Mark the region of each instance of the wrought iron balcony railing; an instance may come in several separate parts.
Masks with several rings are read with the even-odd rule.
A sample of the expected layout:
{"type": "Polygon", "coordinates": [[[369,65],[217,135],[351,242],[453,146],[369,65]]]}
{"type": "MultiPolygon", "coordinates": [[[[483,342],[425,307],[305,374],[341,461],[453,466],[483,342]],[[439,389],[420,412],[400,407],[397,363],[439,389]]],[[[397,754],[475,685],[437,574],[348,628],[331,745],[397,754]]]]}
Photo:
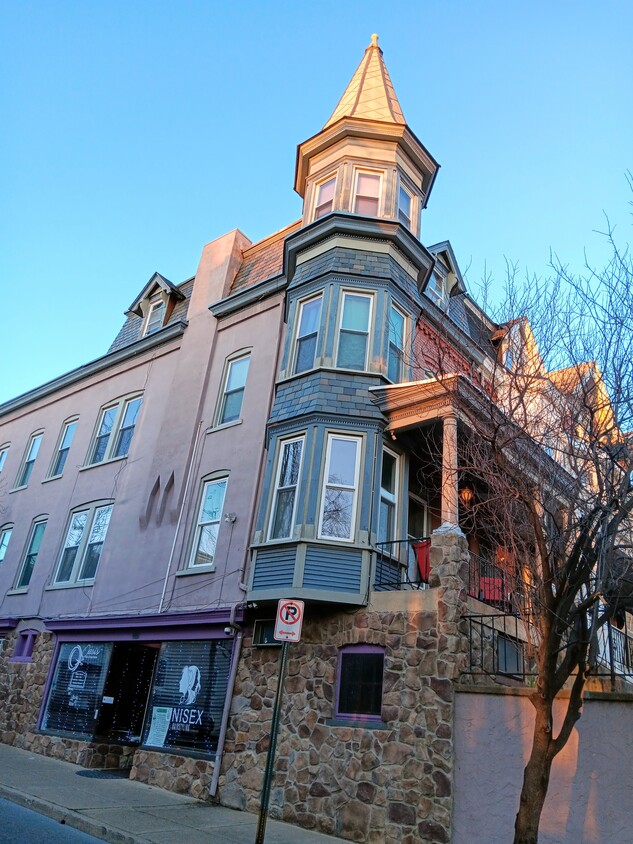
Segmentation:
{"type": "Polygon", "coordinates": [[[415,589],[427,589],[430,572],[430,538],[424,537],[376,543],[376,556],[374,578],[374,591],[381,591],[415,589]]]}
{"type": "Polygon", "coordinates": [[[524,615],[529,611],[526,584],[499,566],[471,552],[469,566],[468,594],[488,605],[508,613],[517,613],[524,615]]]}

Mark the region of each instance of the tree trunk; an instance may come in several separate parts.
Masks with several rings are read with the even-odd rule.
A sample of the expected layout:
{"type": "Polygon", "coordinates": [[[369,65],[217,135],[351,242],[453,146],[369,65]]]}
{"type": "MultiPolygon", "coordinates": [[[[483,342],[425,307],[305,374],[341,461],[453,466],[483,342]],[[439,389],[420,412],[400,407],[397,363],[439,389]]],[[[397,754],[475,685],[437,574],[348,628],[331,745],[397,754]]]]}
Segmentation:
{"type": "Polygon", "coordinates": [[[534,702],[536,710],[532,750],[524,772],[523,784],[520,797],[520,804],[515,823],[514,844],[537,844],[540,819],[549,784],[552,759],[551,751],[552,735],[552,701],[538,697],[534,702]]]}

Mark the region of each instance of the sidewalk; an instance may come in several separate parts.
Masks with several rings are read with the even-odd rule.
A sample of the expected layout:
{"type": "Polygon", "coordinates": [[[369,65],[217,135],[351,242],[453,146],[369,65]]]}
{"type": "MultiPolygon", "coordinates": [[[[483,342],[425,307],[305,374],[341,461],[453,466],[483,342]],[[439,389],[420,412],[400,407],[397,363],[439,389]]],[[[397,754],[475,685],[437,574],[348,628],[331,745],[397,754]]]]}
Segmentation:
{"type": "MultiPolygon", "coordinates": [[[[65,762],[0,744],[0,796],[113,844],[255,844],[258,816],[202,802],[117,776],[105,775],[65,762]]],[[[266,830],[265,844],[342,844],[344,840],[268,819],[266,830]]]]}

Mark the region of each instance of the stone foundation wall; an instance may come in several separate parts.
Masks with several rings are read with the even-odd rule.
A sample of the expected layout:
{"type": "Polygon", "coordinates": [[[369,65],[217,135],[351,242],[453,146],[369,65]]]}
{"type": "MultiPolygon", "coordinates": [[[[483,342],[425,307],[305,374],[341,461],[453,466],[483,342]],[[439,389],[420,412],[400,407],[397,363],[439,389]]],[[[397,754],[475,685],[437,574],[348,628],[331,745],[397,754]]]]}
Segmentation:
{"type": "Polygon", "coordinates": [[[182,794],[187,794],[195,798],[205,800],[209,800],[209,790],[215,763],[207,760],[167,753],[137,749],[134,755],[131,771],[130,778],[144,783],[182,794]]]}
{"type": "MultiPolygon", "coordinates": [[[[301,642],[290,647],[275,771],[270,800],[270,815],[311,829],[370,844],[415,844],[430,841],[440,844],[450,841],[452,807],[454,682],[465,666],[466,652],[462,615],[466,599],[467,549],[462,534],[448,531],[433,539],[432,559],[435,588],[423,593],[404,592],[375,595],[367,609],[317,614],[313,608],[306,617],[301,642]],[[346,723],[334,725],[336,676],[340,647],[353,644],[371,644],[385,648],[382,721],[378,729],[346,723]]],[[[254,647],[246,637],[237,679],[219,786],[220,801],[226,806],[258,812],[279,664],[279,649],[254,647]]]]}
{"type": "Polygon", "coordinates": [[[0,661],[0,741],[20,747],[27,747],[28,736],[33,735],[42,701],[43,692],[52,657],[54,644],[51,633],[40,633],[36,636],[31,662],[13,662],[9,660],[13,655],[18,634],[14,631],[5,635],[0,661]]]}

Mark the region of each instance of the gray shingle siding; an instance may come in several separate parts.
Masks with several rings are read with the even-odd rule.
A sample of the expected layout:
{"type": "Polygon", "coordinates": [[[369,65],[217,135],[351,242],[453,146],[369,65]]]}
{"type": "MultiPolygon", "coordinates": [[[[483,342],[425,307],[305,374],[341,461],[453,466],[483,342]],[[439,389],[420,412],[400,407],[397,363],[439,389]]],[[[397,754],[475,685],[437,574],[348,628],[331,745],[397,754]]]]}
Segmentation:
{"type": "Polygon", "coordinates": [[[345,416],[360,416],[382,420],[382,415],[371,401],[369,388],[376,386],[381,382],[377,377],[330,372],[319,371],[278,385],[270,419],[271,422],[279,422],[312,413],[324,413],[345,416]]]}
{"type": "MultiPolygon", "coordinates": [[[[117,335],[110,347],[108,353],[114,352],[139,340],[143,322],[143,318],[135,315],[129,315],[117,335]]],[[[189,302],[194,283],[194,279],[190,279],[177,287],[184,295],[186,298],[177,302],[167,324],[171,324],[186,319],[189,302]]]]}

